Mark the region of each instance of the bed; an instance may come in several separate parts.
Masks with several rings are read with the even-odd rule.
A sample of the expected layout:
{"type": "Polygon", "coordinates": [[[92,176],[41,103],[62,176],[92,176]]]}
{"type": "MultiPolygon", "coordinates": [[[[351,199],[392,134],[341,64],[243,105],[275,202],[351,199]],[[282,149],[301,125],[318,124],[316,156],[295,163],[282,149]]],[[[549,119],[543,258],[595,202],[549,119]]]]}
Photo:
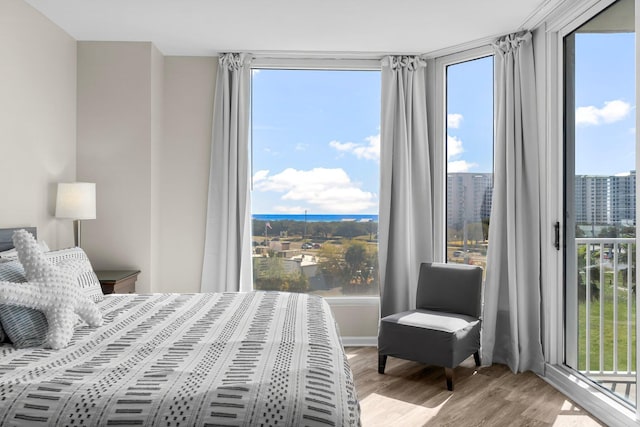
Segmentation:
{"type": "Polygon", "coordinates": [[[16,349],[10,344],[0,344],[0,425],[85,425],[244,426],[355,426],[360,424],[359,407],[352,375],[329,306],[323,299],[311,295],[261,291],[244,293],[106,295],[103,300],[96,303],[103,315],[104,325],[94,328],[79,323],[68,347],[58,350],[39,348],[16,349]]]}

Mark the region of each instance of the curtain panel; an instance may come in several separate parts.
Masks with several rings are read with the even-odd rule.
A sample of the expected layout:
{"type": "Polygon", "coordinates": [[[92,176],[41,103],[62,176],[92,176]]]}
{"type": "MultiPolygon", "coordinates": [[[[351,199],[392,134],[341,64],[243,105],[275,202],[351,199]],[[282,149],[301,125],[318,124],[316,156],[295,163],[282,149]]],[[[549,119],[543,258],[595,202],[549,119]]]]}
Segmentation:
{"type": "Polygon", "coordinates": [[[487,366],[495,362],[507,364],[515,373],[530,370],[540,374],[544,373],[544,360],[541,341],[541,263],[540,186],[535,81],[532,36],[528,31],[503,37],[494,44],[495,60],[495,125],[494,182],[492,208],[490,221],[483,317],[482,346],[482,363],[487,366]]]}
{"type": "Polygon", "coordinates": [[[247,54],[228,53],[220,55],[217,74],[214,104],[210,171],[204,255],[201,288],[201,292],[247,291],[251,290],[251,260],[250,256],[251,234],[249,191],[250,173],[249,164],[250,58],[247,54]]]}
{"type": "Polygon", "coordinates": [[[426,91],[426,62],[419,57],[407,56],[389,56],[382,59],[381,158],[381,171],[379,222],[379,249],[381,312],[382,316],[415,308],[416,290],[420,263],[432,261],[432,207],[431,166],[428,149],[426,91]]]}

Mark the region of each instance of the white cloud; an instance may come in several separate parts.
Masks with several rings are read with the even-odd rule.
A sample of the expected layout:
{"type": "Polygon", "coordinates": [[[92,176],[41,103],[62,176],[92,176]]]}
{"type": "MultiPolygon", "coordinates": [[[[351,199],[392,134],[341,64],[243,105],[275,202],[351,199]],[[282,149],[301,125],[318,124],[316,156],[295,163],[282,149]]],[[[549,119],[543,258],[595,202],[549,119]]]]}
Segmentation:
{"type": "Polygon", "coordinates": [[[463,160],[458,160],[454,161],[448,162],[447,167],[447,172],[449,173],[462,172],[466,172],[473,168],[478,166],[478,164],[470,162],[463,160]]]}
{"type": "Polygon", "coordinates": [[[577,125],[599,125],[605,123],[612,123],[623,119],[628,115],[631,110],[631,105],[625,101],[619,100],[615,100],[611,101],[605,101],[603,108],[598,108],[594,106],[577,107],[575,114],[575,121],[577,125]]]}
{"type": "Polygon", "coordinates": [[[447,167],[447,172],[453,173],[458,172],[466,172],[473,168],[478,166],[478,163],[469,162],[465,160],[455,158],[459,157],[464,151],[463,144],[461,140],[454,136],[447,135],[447,158],[448,162],[447,167]]]}
{"type": "Polygon", "coordinates": [[[455,129],[459,128],[460,125],[463,119],[463,118],[462,114],[454,113],[447,115],[447,127],[455,129]]]}
{"type": "Polygon", "coordinates": [[[269,170],[260,170],[256,172],[253,177],[253,181],[254,185],[258,182],[263,181],[268,176],[269,172],[269,170]]]}
{"type": "Polygon", "coordinates": [[[459,155],[464,152],[462,145],[462,141],[458,138],[453,136],[447,135],[447,160],[451,159],[451,158],[459,155]]]}
{"type": "MultiPolygon", "coordinates": [[[[347,173],[342,168],[316,168],[309,170],[299,170],[288,168],[279,173],[271,176],[260,171],[254,175],[254,189],[263,192],[270,191],[284,193],[280,200],[308,204],[315,212],[361,212],[377,205],[376,197],[374,193],[363,191],[356,183],[352,182],[347,173]],[[256,181],[256,175],[261,179],[256,181]]],[[[279,206],[279,210],[290,209],[283,206],[279,206]]],[[[298,213],[302,208],[296,207],[298,213]]]]}
{"type": "Polygon", "coordinates": [[[309,146],[308,144],[304,143],[298,143],[297,145],[296,143],[295,150],[298,151],[306,151],[306,150],[309,146]]]}
{"type": "Polygon", "coordinates": [[[379,161],[380,155],[380,134],[366,137],[367,144],[361,143],[348,142],[342,143],[338,141],[330,141],[329,145],[333,148],[342,153],[351,153],[361,159],[374,160],[379,161]]]}

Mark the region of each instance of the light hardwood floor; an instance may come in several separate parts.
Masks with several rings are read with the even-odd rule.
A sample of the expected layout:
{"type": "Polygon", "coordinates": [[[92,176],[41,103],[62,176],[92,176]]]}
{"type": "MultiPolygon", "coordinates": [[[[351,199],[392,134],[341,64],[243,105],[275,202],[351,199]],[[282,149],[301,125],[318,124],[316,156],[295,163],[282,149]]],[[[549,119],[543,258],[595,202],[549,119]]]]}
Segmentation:
{"type": "Polygon", "coordinates": [[[361,418],[363,427],[383,426],[387,427],[442,426],[601,426],[598,421],[543,380],[530,372],[515,375],[504,365],[476,368],[472,356],[454,371],[454,392],[446,390],[444,369],[389,357],[384,376],[377,373],[377,351],[375,347],[347,347],[346,352],[355,378],[356,388],[361,407],[361,418]]]}

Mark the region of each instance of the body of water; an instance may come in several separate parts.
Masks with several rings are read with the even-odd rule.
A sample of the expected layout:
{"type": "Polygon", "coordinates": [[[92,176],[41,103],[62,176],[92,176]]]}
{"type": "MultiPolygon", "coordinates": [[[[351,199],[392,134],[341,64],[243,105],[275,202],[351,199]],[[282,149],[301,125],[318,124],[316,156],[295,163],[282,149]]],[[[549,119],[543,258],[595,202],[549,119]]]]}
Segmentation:
{"type": "Polygon", "coordinates": [[[307,222],[335,222],[344,221],[367,222],[371,221],[378,222],[378,215],[372,214],[306,214],[308,215],[300,214],[254,214],[251,219],[265,221],[280,221],[284,220],[295,221],[305,221],[305,216],[307,222]]]}

